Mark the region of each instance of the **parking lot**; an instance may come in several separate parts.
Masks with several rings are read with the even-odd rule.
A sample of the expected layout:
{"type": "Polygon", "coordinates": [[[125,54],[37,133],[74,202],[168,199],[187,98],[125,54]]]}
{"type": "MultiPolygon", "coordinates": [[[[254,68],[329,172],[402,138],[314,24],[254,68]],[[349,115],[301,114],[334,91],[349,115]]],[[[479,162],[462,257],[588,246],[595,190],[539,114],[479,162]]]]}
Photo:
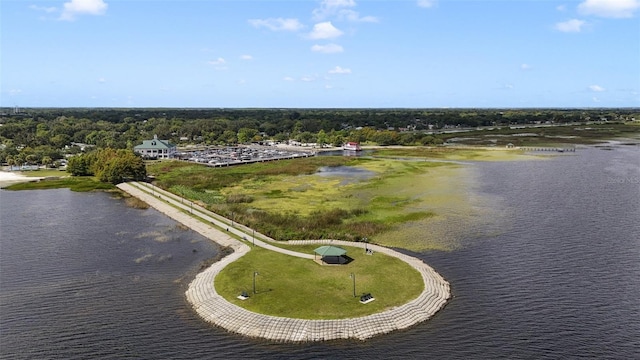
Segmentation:
{"type": "Polygon", "coordinates": [[[219,147],[212,146],[208,147],[202,147],[180,148],[175,158],[186,161],[205,164],[213,167],[228,166],[249,163],[289,159],[303,157],[315,156],[315,152],[302,150],[298,151],[271,146],[267,146],[249,145],[251,146],[219,147]]]}

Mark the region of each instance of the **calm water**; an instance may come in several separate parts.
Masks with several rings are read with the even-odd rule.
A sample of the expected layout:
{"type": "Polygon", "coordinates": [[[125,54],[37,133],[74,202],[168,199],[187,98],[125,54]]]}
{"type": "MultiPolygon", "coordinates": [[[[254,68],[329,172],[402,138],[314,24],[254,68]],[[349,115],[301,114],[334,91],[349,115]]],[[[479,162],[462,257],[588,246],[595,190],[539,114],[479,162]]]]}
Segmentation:
{"type": "Polygon", "coordinates": [[[64,190],[14,192],[0,191],[0,353],[3,359],[169,358],[202,359],[258,358],[297,359],[328,358],[378,359],[401,358],[547,358],[552,359],[578,357],[629,359],[640,358],[640,148],[636,146],[617,146],[612,150],[589,148],[544,161],[481,163],[472,165],[481,180],[480,191],[497,198],[507,216],[502,233],[494,237],[460,239],[463,248],[455,251],[417,254],[451,282],[454,296],[450,304],[431,321],[365,342],[343,341],[314,344],[279,344],[239,337],[204,323],[192,313],[184,297],[185,288],[204,260],[217,255],[218,247],[153,210],[135,210],[104,193],[80,194],[64,190]]]}

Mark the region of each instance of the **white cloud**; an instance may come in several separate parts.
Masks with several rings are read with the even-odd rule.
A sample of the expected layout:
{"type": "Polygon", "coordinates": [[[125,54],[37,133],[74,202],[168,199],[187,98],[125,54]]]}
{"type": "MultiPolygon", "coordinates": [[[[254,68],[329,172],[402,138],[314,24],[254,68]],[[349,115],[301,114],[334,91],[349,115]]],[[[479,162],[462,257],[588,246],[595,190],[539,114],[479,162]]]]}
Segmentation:
{"type": "Polygon", "coordinates": [[[319,8],[314,9],[312,13],[314,21],[321,21],[331,17],[335,17],[340,20],[344,20],[352,22],[378,22],[377,18],[373,16],[362,16],[356,11],[349,9],[356,7],[357,3],[353,0],[322,0],[319,8]]]}
{"type": "Polygon", "coordinates": [[[254,58],[250,55],[242,55],[241,54],[240,59],[245,60],[251,60],[254,58]]]}
{"type": "Polygon", "coordinates": [[[602,87],[598,85],[590,85],[588,89],[594,92],[602,92],[606,90],[602,87]]]}
{"type": "Polygon", "coordinates": [[[224,58],[220,57],[218,57],[218,58],[214,60],[208,61],[208,64],[214,66],[215,70],[227,70],[226,61],[224,58]]]}
{"type": "Polygon", "coordinates": [[[100,83],[106,83],[106,79],[103,77],[99,78],[97,81],[100,83]]]}
{"type": "Polygon", "coordinates": [[[318,78],[314,76],[304,76],[299,80],[306,82],[311,82],[316,80],[318,78]]]}
{"type": "Polygon", "coordinates": [[[70,21],[75,20],[77,16],[82,15],[105,15],[108,5],[102,0],[72,0],[63,4],[63,10],[60,16],[59,20],[70,21]]]}
{"type": "Polygon", "coordinates": [[[599,98],[595,97],[592,98],[593,102],[600,102],[599,98]]]}
{"type": "Polygon", "coordinates": [[[556,7],[556,10],[559,11],[563,12],[566,11],[566,5],[560,5],[556,7]]]}
{"type": "Polygon", "coordinates": [[[285,81],[294,81],[295,79],[291,77],[287,76],[282,79],[285,81]]]}
{"type": "Polygon", "coordinates": [[[339,53],[344,51],[343,47],[339,45],[331,43],[330,44],[322,45],[312,45],[311,50],[315,52],[326,53],[339,53]]]}
{"type": "Polygon", "coordinates": [[[377,17],[371,16],[360,16],[358,12],[351,10],[345,9],[343,9],[338,12],[338,19],[343,20],[347,20],[353,22],[364,22],[375,23],[379,21],[377,17]]]}
{"type": "Polygon", "coordinates": [[[338,13],[341,9],[355,7],[357,3],[353,0],[322,0],[320,6],[320,7],[313,10],[313,19],[317,21],[323,20],[338,13]]]}
{"type": "Polygon", "coordinates": [[[315,24],[313,30],[308,34],[309,38],[314,39],[327,39],[340,37],[344,33],[331,24],[331,21],[324,22],[315,24]]]}
{"type": "Polygon", "coordinates": [[[22,93],[22,90],[20,89],[12,89],[10,90],[9,91],[9,95],[12,96],[18,95],[18,94],[22,93]]]}
{"type": "Polygon", "coordinates": [[[585,21],[576,19],[571,19],[569,20],[564,22],[560,22],[555,25],[555,29],[562,32],[581,32],[583,27],[586,23],[585,21]]]}
{"type": "Polygon", "coordinates": [[[297,31],[305,27],[297,19],[291,18],[269,18],[267,19],[251,19],[247,21],[252,25],[257,28],[263,27],[273,31],[297,31]]]}
{"type": "Polygon", "coordinates": [[[333,74],[349,74],[351,73],[351,69],[347,68],[343,68],[339,66],[336,66],[336,67],[328,71],[328,73],[333,74]]]}
{"type": "Polygon", "coordinates": [[[224,58],[223,58],[220,57],[215,60],[212,60],[208,62],[211,65],[217,66],[222,65],[224,65],[226,62],[224,58]]]}
{"type": "Polygon", "coordinates": [[[527,70],[531,69],[531,65],[524,63],[520,65],[521,70],[527,70]]]}
{"type": "Polygon", "coordinates": [[[418,6],[424,8],[428,8],[435,7],[437,4],[437,0],[418,0],[417,3],[418,6]]]}
{"type": "Polygon", "coordinates": [[[34,5],[30,5],[29,8],[36,11],[39,11],[47,13],[52,13],[57,11],[57,8],[55,7],[47,7],[34,5]]]}
{"type": "Polygon", "coordinates": [[[592,15],[609,18],[628,18],[633,17],[636,10],[640,8],[640,0],[586,0],[578,5],[578,12],[584,15],[592,15]]]}

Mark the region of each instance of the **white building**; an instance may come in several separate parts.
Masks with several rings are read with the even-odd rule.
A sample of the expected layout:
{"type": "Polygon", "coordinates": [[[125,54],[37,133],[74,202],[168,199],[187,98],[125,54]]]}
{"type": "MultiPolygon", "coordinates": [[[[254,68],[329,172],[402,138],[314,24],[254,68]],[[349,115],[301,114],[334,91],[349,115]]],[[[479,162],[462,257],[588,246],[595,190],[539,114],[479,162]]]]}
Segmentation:
{"type": "Polygon", "coordinates": [[[157,138],[157,135],[154,135],[154,140],[144,140],[143,144],[135,146],[134,149],[135,152],[146,158],[157,158],[164,159],[173,158],[176,153],[176,145],[172,144],[167,140],[161,140],[157,138]]]}

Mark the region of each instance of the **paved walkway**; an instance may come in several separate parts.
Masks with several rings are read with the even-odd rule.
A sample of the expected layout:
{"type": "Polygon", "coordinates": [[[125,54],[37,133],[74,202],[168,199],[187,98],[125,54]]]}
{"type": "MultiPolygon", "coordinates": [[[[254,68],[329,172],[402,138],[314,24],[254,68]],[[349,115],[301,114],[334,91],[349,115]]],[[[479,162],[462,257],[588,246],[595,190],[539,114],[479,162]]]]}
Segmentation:
{"type": "MultiPolygon", "coordinates": [[[[233,248],[234,252],[198,274],[190,284],[186,295],[196,312],[207,321],[233,332],[252,337],[264,338],[269,340],[298,342],[353,338],[363,340],[374,336],[409,327],[430,318],[445,305],[450,296],[450,290],[448,282],[421,260],[381,246],[366,244],[368,249],[402,259],[421,273],[425,286],[424,291],[415,299],[405,304],[383,312],[362,317],[336,320],[312,320],[278,317],[254,313],[228,302],[217,293],[213,285],[215,277],[223,268],[248,252],[253,244],[293,256],[313,259],[314,255],[306,254],[279,248],[268,243],[274,240],[211,212],[187,200],[146,183],[124,183],[118,185],[119,188],[144,201],[159,211],[221,245],[233,248]],[[209,224],[191,216],[195,214],[211,224],[209,224]],[[247,240],[242,242],[231,235],[247,240]],[[174,205],[190,213],[186,213],[174,207],[174,205]]],[[[289,241],[288,244],[331,244],[364,248],[365,244],[333,240],[306,240],[304,241],[289,241]]]]}

